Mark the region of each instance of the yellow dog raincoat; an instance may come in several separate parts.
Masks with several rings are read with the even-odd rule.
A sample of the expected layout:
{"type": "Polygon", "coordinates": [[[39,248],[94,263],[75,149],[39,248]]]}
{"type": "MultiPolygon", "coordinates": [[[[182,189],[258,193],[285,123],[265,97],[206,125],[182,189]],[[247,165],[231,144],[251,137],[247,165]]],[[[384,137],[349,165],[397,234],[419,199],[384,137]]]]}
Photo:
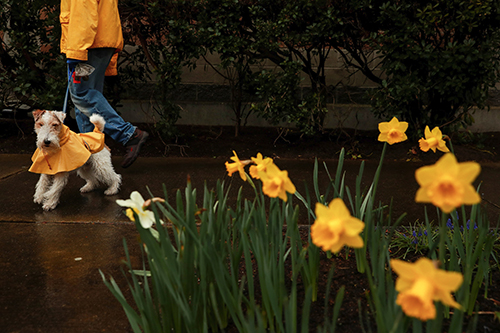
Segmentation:
{"type": "Polygon", "coordinates": [[[53,175],[62,172],[68,172],[77,169],[86,163],[92,154],[101,151],[104,147],[104,135],[96,126],[93,132],[83,133],[78,134],[70,130],[66,125],[62,125],[61,131],[59,134],[59,141],[61,149],[52,154],[48,154],[38,147],[31,158],[33,163],[29,170],[30,172],[44,174],[53,175]]]}

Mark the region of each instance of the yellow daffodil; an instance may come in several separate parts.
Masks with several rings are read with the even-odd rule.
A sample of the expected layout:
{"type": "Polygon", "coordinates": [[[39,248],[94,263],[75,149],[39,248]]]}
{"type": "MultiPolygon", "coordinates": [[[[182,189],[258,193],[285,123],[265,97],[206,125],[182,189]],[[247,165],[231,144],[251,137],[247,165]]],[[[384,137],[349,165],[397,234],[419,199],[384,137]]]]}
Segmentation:
{"type": "Polygon", "coordinates": [[[390,122],[381,122],[378,126],[380,133],[378,137],[378,141],[385,142],[389,143],[390,145],[401,142],[407,140],[407,136],[405,133],[408,127],[408,123],[403,121],[401,122],[394,116],[390,122]]]}
{"type": "Polygon", "coordinates": [[[294,185],[289,178],[287,171],[282,171],[273,163],[271,163],[266,166],[266,171],[259,171],[258,175],[261,180],[263,184],[262,191],[268,196],[273,198],[278,197],[287,202],[287,196],[286,192],[293,194],[295,193],[296,189],[294,185]]]}
{"type": "Polygon", "coordinates": [[[423,321],[436,318],[436,311],[434,301],[439,301],[448,306],[460,309],[460,305],[454,300],[451,294],[459,288],[463,281],[463,275],[457,272],[448,272],[437,268],[434,262],[427,258],[421,258],[413,264],[396,259],[391,259],[391,267],[398,275],[395,287],[399,293],[395,302],[402,307],[404,313],[409,316],[417,318],[423,321]]]}
{"type": "Polygon", "coordinates": [[[267,158],[263,159],[262,153],[258,153],[256,158],[252,157],[251,160],[256,164],[252,166],[250,166],[249,171],[251,177],[255,179],[259,179],[260,178],[258,174],[260,172],[265,172],[267,168],[267,164],[268,165],[274,162],[271,158],[267,158]]]}
{"type": "Polygon", "coordinates": [[[330,202],[328,207],[317,202],[315,210],[317,219],[311,227],[311,235],[312,241],[316,246],[320,247],[325,251],[330,250],[335,253],[339,252],[345,244],[346,245],[355,248],[362,248],[364,244],[360,234],[364,228],[365,224],[360,220],[352,216],[341,198],[336,198],[330,202]]]}
{"type": "Polygon", "coordinates": [[[442,133],[438,127],[435,127],[431,132],[428,126],[426,126],[425,131],[425,139],[421,138],[419,141],[419,146],[422,151],[426,152],[430,149],[435,153],[437,149],[443,152],[449,152],[449,150],[446,146],[446,143],[444,142],[442,133]]]}
{"type": "Polygon", "coordinates": [[[250,160],[246,161],[240,161],[235,151],[233,151],[234,156],[230,158],[235,163],[231,163],[227,162],[225,164],[229,177],[230,175],[231,177],[234,172],[238,171],[240,176],[243,181],[246,181],[246,175],[244,170],[244,166],[252,162],[250,160]]]}
{"type": "Polygon", "coordinates": [[[129,207],[126,211],[126,215],[130,220],[135,222],[134,215],[134,211],[139,218],[141,224],[143,228],[147,229],[151,227],[155,221],[155,217],[153,212],[146,209],[145,201],[141,195],[138,191],[133,191],[130,196],[130,199],[124,200],[116,200],[117,204],[123,207],[129,207]]]}
{"type": "Polygon", "coordinates": [[[471,184],[479,174],[481,169],[479,164],[475,162],[468,162],[458,163],[454,155],[450,153],[447,153],[437,161],[434,165],[422,167],[416,170],[415,176],[417,181],[421,187],[417,191],[415,199],[416,202],[431,203],[439,208],[446,213],[450,212],[463,204],[470,205],[479,203],[481,199],[471,184]]]}

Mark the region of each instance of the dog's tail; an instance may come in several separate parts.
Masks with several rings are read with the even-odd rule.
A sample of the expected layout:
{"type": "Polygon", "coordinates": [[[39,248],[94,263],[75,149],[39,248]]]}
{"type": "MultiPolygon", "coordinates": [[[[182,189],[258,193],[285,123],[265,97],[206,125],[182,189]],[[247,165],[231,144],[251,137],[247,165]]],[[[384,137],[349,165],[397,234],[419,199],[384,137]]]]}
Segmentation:
{"type": "Polygon", "coordinates": [[[98,114],[94,113],[95,114],[92,114],[90,118],[90,122],[94,124],[99,130],[101,132],[103,132],[105,124],[106,123],[103,117],[98,114]]]}

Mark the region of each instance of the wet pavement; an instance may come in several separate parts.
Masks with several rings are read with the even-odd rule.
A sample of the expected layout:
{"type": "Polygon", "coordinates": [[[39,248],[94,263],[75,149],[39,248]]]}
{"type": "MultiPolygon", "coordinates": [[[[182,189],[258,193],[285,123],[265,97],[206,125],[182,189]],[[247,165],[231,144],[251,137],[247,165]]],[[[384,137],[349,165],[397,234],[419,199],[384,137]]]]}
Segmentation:
{"type": "MultiPolygon", "coordinates": [[[[218,179],[225,179],[227,185],[231,186],[229,198],[234,198],[241,185],[246,198],[252,199],[254,191],[237,177],[227,178],[223,159],[181,158],[140,158],[128,169],[117,168],[117,172],[122,174],[123,184],[120,193],[114,196],[105,196],[102,189],[86,194],[80,194],[79,189],[85,182],[75,175],[71,176],[68,185],[63,192],[59,206],[54,211],[45,212],[31,200],[38,175],[29,173],[30,155],[0,155],[0,286],[0,332],[130,332],[126,317],[121,307],[102,282],[99,269],[107,275],[112,275],[122,288],[126,286],[121,263],[124,258],[123,239],[128,242],[132,260],[138,264],[141,260],[135,227],[123,213],[123,209],[116,204],[115,199],[127,199],[132,191],[138,190],[144,197],[148,197],[148,188],[156,196],[163,197],[163,183],[171,199],[177,189],[183,189],[189,176],[201,199],[203,186],[214,188],[218,179]]],[[[423,218],[424,205],[414,203],[414,195],[419,186],[414,179],[414,171],[423,164],[411,162],[392,162],[384,164],[377,197],[383,203],[388,205],[393,197],[393,216],[398,216],[404,212],[408,213],[405,224],[412,223],[423,218]]],[[[482,164],[482,171],[475,185],[481,183],[480,193],[491,221],[497,222],[500,211],[500,163],[482,164]]],[[[310,192],[312,187],[313,160],[274,160],[281,169],[287,170],[298,191],[304,195],[306,182],[310,192]]],[[[345,161],[346,182],[353,192],[360,161],[345,161]]],[[[377,163],[367,161],[362,186],[366,188],[371,182],[377,163]]],[[[320,181],[322,193],[326,190],[327,175],[320,161],[320,181]]],[[[327,160],[330,174],[335,175],[337,160],[327,160]]],[[[306,213],[302,213],[301,222],[307,223],[306,213]]],[[[113,160],[115,166],[120,164],[120,158],[113,160]]],[[[435,216],[435,210],[430,208],[431,218],[435,216]]]]}

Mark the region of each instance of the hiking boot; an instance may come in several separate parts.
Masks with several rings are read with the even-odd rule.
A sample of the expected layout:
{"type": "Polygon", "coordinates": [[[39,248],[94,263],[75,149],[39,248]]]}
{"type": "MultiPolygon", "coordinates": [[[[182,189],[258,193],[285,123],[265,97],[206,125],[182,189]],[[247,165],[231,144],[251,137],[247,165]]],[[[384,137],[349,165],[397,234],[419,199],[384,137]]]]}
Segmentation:
{"type": "Polygon", "coordinates": [[[123,168],[127,168],[136,160],[139,154],[140,150],[146,141],[149,136],[148,132],[140,130],[137,127],[135,131],[125,146],[127,150],[121,165],[123,168]]]}

